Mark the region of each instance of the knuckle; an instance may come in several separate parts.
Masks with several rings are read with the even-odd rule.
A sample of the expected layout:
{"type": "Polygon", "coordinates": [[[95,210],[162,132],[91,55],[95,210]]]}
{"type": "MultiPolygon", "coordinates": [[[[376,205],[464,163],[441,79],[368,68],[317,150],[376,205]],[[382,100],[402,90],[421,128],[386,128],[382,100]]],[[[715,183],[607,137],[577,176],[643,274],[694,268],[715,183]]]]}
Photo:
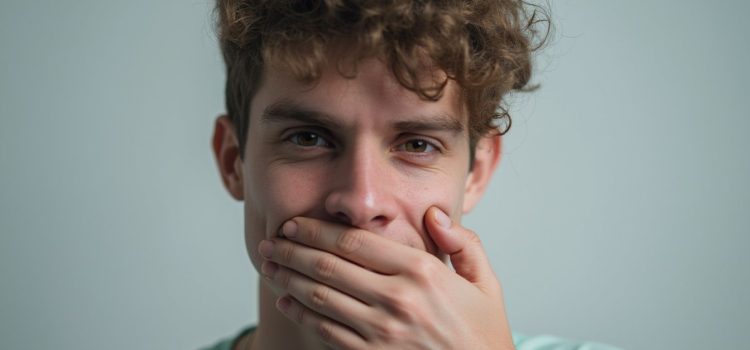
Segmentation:
{"type": "Polygon", "coordinates": [[[282,262],[287,264],[290,263],[293,257],[295,252],[295,248],[294,244],[279,244],[279,248],[280,258],[282,262]]]}
{"type": "Polygon", "coordinates": [[[280,268],[276,275],[277,276],[277,280],[281,288],[286,289],[288,289],[291,282],[292,276],[292,275],[288,270],[281,268],[280,268]]]}
{"type": "Polygon", "coordinates": [[[383,306],[392,314],[401,320],[412,321],[419,306],[419,301],[417,297],[414,293],[403,287],[395,287],[385,294],[383,306]]]}
{"type": "Polygon", "coordinates": [[[404,321],[411,322],[416,319],[416,312],[419,306],[417,301],[411,293],[402,293],[401,295],[393,299],[390,306],[391,310],[395,316],[404,321]]]}
{"type": "Polygon", "coordinates": [[[308,236],[308,240],[311,242],[317,242],[320,240],[321,236],[321,232],[322,232],[320,224],[319,224],[315,222],[305,222],[307,223],[301,227],[305,227],[304,228],[303,232],[308,236]]]}
{"type": "Polygon", "coordinates": [[[434,257],[431,256],[427,257],[422,257],[415,260],[411,266],[410,270],[411,274],[415,281],[416,281],[422,285],[430,284],[435,277],[439,271],[439,266],[434,257]]]}
{"type": "Polygon", "coordinates": [[[364,242],[364,233],[359,230],[347,230],[342,233],[337,239],[336,244],[337,249],[344,253],[349,254],[354,252],[361,248],[364,242]]]}
{"type": "Polygon", "coordinates": [[[303,323],[307,318],[307,312],[305,308],[300,306],[297,306],[297,310],[293,313],[295,321],[299,324],[303,324],[303,323]]]}
{"type": "Polygon", "coordinates": [[[391,287],[382,288],[376,289],[377,296],[381,303],[386,306],[395,303],[399,295],[405,293],[405,287],[399,284],[391,287]]]}
{"type": "Polygon", "coordinates": [[[395,342],[403,338],[404,329],[401,324],[397,321],[390,319],[381,322],[376,326],[375,330],[377,337],[383,340],[387,343],[391,342],[395,342]]]}
{"type": "Polygon", "coordinates": [[[333,328],[330,322],[324,321],[322,321],[317,327],[317,332],[320,337],[323,341],[327,343],[331,343],[331,341],[333,338],[333,328]]]}
{"type": "Polygon", "coordinates": [[[314,269],[315,277],[322,281],[326,281],[331,279],[334,275],[337,268],[337,263],[336,259],[330,256],[325,256],[316,260],[314,265],[314,269]]]}
{"type": "Polygon", "coordinates": [[[316,286],[312,291],[310,295],[310,300],[313,307],[319,309],[323,308],[327,304],[330,294],[330,289],[325,286],[316,286]]]}
{"type": "Polygon", "coordinates": [[[481,240],[479,236],[475,231],[467,229],[467,241],[471,243],[481,244],[481,240]]]}

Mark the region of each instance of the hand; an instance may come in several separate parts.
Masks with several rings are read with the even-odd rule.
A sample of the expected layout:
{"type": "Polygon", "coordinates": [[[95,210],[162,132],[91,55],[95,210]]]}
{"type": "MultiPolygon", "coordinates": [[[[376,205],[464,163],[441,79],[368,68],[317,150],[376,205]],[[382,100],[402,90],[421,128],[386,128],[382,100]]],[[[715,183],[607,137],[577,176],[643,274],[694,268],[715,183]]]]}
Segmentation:
{"type": "Polygon", "coordinates": [[[282,313],[300,325],[316,331],[324,342],[337,349],[514,349],[504,310],[501,287],[492,270],[477,235],[457,225],[451,225],[450,219],[437,208],[432,208],[425,214],[425,226],[438,247],[450,256],[455,272],[433,255],[366,231],[309,218],[296,217],[282,225],[284,237],[261,242],[258,249],[266,259],[261,268],[265,279],[284,295],[276,301],[282,313]]]}

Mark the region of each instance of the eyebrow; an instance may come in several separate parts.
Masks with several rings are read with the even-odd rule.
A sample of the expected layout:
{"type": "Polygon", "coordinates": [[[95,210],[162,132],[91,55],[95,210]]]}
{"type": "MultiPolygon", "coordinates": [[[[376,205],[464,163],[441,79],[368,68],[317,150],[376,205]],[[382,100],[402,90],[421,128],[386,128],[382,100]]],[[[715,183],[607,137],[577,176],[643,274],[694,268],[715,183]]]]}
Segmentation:
{"type": "Polygon", "coordinates": [[[305,108],[295,103],[285,99],[272,104],[266,107],[263,112],[261,119],[263,123],[283,122],[294,121],[317,125],[332,130],[338,130],[343,128],[343,124],[336,120],[332,115],[322,112],[305,108]]]}
{"type": "MultiPolygon", "coordinates": [[[[341,130],[345,126],[333,116],[327,113],[311,109],[306,108],[286,99],[284,99],[268,106],[264,109],[261,119],[262,123],[272,123],[294,121],[316,125],[331,130],[341,130]]],[[[405,132],[430,131],[446,131],[456,135],[464,131],[464,125],[456,118],[448,114],[437,114],[435,115],[418,115],[393,123],[393,128],[398,131],[405,132]]]]}
{"type": "Polygon", "coordinates": [[[399,131],[405,132],[426,131],[447,131],[453,134],[460,134],[464,129],[463,124],[456,118],[448,114],[439,114],[435,115],[421,115],[409,118],[410,119],[394,123],[394,128],[399,131]]]}

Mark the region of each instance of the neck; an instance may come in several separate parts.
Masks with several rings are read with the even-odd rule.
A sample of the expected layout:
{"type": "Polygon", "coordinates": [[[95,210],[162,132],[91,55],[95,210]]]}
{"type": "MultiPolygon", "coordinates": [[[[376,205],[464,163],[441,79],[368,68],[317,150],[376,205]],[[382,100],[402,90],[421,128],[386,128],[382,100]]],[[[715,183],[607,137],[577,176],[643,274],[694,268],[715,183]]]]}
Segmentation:
{"type": "Polygon", "coordinates": [[[253,336],[252,344],[248,349],[257,350],[295,349],[306,350],[322,350],[329,349],[319,339],[314,332],[307,329],[303,329],[285,316],[276,308],[276,301],[278,297],[262,278],[259,282],[259,303],[260,309],[259,322],[253,336]]]}

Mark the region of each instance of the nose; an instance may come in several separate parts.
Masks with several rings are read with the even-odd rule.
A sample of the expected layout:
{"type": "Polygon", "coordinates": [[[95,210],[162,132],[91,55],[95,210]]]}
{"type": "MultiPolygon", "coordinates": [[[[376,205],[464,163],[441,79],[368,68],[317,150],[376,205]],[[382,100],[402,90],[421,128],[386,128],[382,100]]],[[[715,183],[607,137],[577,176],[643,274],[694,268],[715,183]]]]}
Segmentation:
{"type": "Polygon", "coordinates": [[[339,156],[340,158],[336,165],[330,181],[331,189],[327,195],[325,202],[325,208],[329,214],[347,224],[363,229],[375,231],[384,227],[397,216],[395,190],[392,180],[394,178],[393,169],[389,167],[388,161],[378,148],[361,145],[339,156]]]}

